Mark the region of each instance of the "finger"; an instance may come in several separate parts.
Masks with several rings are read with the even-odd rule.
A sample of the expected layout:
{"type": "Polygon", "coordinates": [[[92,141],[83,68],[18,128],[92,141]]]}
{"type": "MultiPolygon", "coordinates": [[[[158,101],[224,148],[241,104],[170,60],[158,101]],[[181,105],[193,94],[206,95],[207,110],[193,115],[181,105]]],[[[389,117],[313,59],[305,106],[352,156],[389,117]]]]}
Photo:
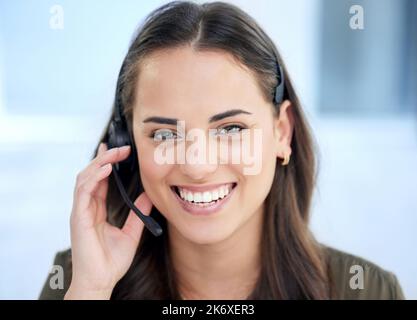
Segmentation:
{"type": "MultiPolygon", "coordinates": [[[[78,174],[77,179],[77,184],[79,184],[84,183],[84,182],[88,177],[88,176],[94,168],[91,165],[92,162],[90,162],[87,167],[86,167],[78,174]]],[[[98,147],[96,157],[97,157],[107,151],[107,146],[105,143],[101,142],[98,147]]]]}
{"type": "Polygon", "coordinates": [[[81,189],[85,192],[89,194],[93,194],[97,189],[98,186],[101,181],[109,176],[112,170],[112,166],[110,163],[101,167],[92,174],[91,174],[89,178],[81,187],[81,189]]]}
{"type": "Polygon", "coordinates": [[[126,159],[130,152],[130,145],[119,147],[110,149],[97,156],[92,162],[93,165],[100,166],[104,165],[108,163],[114,163],[126,159]]]}
{"type": "MultiPolygon", "coordinates": [[[[96,192],[97,197],[105,200],[107,195],[108,185],[108,181],[110,181],[106,178],[98,182],[98,184],[96,192]]],[[[107,152],[107,145],[104,143],[100,143],[98,150],[98,155],[104,153],[106,150],[107,152]]]]}
{"type": "Polygon", "coordinates": [[[103,153],[108,150],[107,147],[108,146],[104,143],[102,141],[99,145],[98,152],[97,150],[97,155],[99,155],[103,153]]]}
{"type": "Polygon", "coordinates": [[[82,211],[88,208],[92,197],[94,195],[100,199],[104,204],[106,200],[106,194],[102,194],[99,196],[95,195],[95,191],[96,191],[99,185],[102,180],[107,179],[110,174],[112,170],[112,164],[107,164],[97,170],[95,174],[90,176],[90,179],[84,183],[78,186],[76,190],[75,201],[77,204],[77,212],[82,211]]]}
{"type": "MultiPolygon", "coordinates": [[[[143,223],[133,210],[130,210],[129,214],[122,229],[122,231],[137,243],[139,242],[144,227],[143,223]]],[[[137,208],[145,215],[149,215],[151,211],[153,205],[151,201],[144,191],[136,200],[134,203],[137,208]]]]}
{"type": "Polygon", "coordinates": [[[92,174],[98,169],[103,166],[109,163],[116,163],[121,161],[127,158],[130,152],[130,146],[125,146],[118,148],[114,148],[107,150],[104,149],[108,147],[104,146],[102,151],[101,149],[101,154],[98,154],[96,158],[78,175],[77,180],[78,184],[83,184],[89,177],[92,174]]]}

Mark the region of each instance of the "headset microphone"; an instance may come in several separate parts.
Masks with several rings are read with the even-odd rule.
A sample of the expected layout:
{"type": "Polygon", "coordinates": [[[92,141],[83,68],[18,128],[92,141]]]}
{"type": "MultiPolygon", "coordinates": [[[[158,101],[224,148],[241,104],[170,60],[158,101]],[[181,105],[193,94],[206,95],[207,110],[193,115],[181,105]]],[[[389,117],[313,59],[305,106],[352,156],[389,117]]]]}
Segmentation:
{"type": "Polygon", "coordinates": [[[160,226],[152,217],[144,215],[134,204],[129,198],[129,197],[126,192],[118,173],[115,165],[112,165],[113,169],[112,173],[114,174],[115,181],[124,201],[135,213],[143,222],[144,224],[148,229],[154,236],[158,236],[162,234],[162,229],[160,226]]]}

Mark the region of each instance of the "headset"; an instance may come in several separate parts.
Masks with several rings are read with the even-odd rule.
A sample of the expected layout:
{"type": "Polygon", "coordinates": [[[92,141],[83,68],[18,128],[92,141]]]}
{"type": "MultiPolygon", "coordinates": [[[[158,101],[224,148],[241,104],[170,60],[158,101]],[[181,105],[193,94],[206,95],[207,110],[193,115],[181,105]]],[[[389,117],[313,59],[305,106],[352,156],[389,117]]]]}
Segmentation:
{"type": "Polygon", "coordinates": [[[276,61],[278,73],[278,84],[275,89],[274,97],[274,101],[276,105],[280,105],[283,102],[284,98],[285,90],[285,86],[284,73],[281,64],[280,65],[277,58],[276,61]]]}
{"type": "Polygon", "coordinates": [[[121,76],[123,73],[125,63],[124,62],[120,70],[116,88],[115,107],[115,111],[109,125],[107,135],[108,138],[107,143],[108,149],[128,145],[132,148],[128,157],[128,158],[112,165],[112,173],[113,175],[120,193],[124,201],[127,205],[142,221],[148,230],[155,236],[160,236],[162,233],[162,228],[152,217],[145,215],[136,207],[127,194],[120,177],[122,171],[127,171],[131,173],[134,169],[137,158],[135,145],[127,127],[127,122],[122,110],[121,91],[122,88],[121,83],[121,76]]]}
{"type": "MultiPolygon", "coordinates": [[[[122,82],[122,77],[125,63],[123,63],[119,73],[116,89],[115,106],[115,111],[109,125],[107,135],[108,139],[107,143],[108,149],[128,145],[132,148],[128,157],[128,158],[112,165],[112,173],[119,191],[125,203],[142,221],[147,229],[155,236],[160,236],[163,232],[161,227],[152,217],[145,215],[136,207],[127,194],[120,177],[122,171],[127,170],[131,172],[134,170],[137,159],[135,144],[133,142],[133,138],[130,134],[127,128],[127,122],[123,113],[123,109],[121,96],[122,82]]],[[[275,89],[274,97],[274,101],[278,106],[284,99],[284,90],[285,88],[284,73],[281,66],[276,58],[276,60],[278,75],[278,84],[275,89]]]]}

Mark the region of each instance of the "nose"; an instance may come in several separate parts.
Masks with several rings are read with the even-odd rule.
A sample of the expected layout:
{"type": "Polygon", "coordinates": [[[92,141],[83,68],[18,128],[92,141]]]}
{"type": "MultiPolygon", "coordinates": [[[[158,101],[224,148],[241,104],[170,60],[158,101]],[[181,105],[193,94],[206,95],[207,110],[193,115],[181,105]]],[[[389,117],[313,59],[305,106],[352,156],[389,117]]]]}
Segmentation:
{"type": "Polygon", "coordinates": [[[193,164],[187,162],[183,164],[179,164],[181,172],[185,175],[189,177],[193,180],[205,180],[207,176],[208,176],[214,172],[215,172],[217,168],[217,164],[211,164],[207,162],[205,163],[195,163],[197,164],[191,163],[193,164]]]}
{"type": "MultiPolygon", "coordinates": [[[[210,149],[207,144],[204,146],[200,144],[197,148],[205,148],[205,149],[205,153],[199,153],[197,156],[193,151],[193,146],[186,142],[186,149],[185,156],[182,163],[178,164],[182,173],[188,177],[193,180],[204,180],[211,174],[216,171],[218,165],[218,161],[217,157],[210,157],[209,153],[210,149]]],[[[196,152],[203,152],[204,150],[200,149],[200,150],[196,152]]]]}

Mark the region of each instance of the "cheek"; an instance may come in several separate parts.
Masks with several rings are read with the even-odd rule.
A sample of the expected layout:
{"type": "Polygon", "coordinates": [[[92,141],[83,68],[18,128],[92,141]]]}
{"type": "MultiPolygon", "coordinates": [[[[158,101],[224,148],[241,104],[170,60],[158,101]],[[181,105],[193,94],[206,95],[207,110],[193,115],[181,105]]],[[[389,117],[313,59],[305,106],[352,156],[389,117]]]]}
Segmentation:
{"type": "Polygon", "coordinates": [[[275,174],[276,167],[277,161],[277,157],[275,153],[273,148],[275,141],[272,135],[268,135],[265,140],[262,150],[262,172],[261,174],[264,185],[268,188],[268,193],[272,184],[275,174]]]}
{"type": "Polygon", "coordinates": [[[162,165],[155,162],[153,155],[153,151],[149,148],[146,151],[143,147],[142,150],[139,150],[138,153],[139,166],[141,178],[143,185],[147,193],[157,193],[157,189],[160,188],[163,183],[165,178],[169,173],[172,168],[172,165],[162,165]]]}
{"type": "Polygon", "coordinates": [[[241,144],[236,144],[237,147],[232,147],[229,156],[229,163],[235,163],[232,158],[240,159],[239,165],[233,165],[233,166],[243,178],[243,180],[254,180],[258,179],[262,180],[266,179],[265,183],[269,181],[268,177],[273,176],[275,172],[276,160],[276,155],[273,148],[275,141],[272,132],[268,131],[261,131],[251,132],[251,135],[243,138],[241,144]]]}
{"type": "Polygon", "coordinates": [[[273,136],[270,134],[264,134],[262,138],[262,143],[257,148],[253,148],[250,154],[250,163],[246,165],[244,164],[234,167],[237,171],[238,170],[242,180],[242,193],[243,199],[240,201],[250,202],[251,204],[247,206],[254,210],[265,200],[270,190],[274,178],[277,158],[272,150],[273,142],[274,144],[273,136]]]}

